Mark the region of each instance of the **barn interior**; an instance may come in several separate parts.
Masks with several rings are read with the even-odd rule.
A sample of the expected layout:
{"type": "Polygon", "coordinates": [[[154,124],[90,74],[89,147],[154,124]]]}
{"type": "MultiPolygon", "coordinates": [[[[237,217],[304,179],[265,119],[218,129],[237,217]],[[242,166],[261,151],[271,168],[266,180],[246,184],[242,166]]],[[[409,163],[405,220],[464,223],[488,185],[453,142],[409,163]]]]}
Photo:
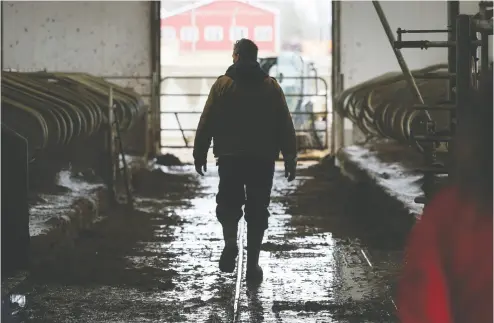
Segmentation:
{"type": "Polygon", "coordinates": [[[438,191],[450,183],[456,160],[453,147],[463,119],[471,114],[469,96],[492,77],[492,1],[343,1],[241,0],[165,0],[151,1],[1,1],[2,210],[1,215],[2,321],[14,322],[398,322],[395,298],[407,237],[426,206],[438,191]],[[247,233],[242,219],[238,235],[239,253],[234,274],[221,274],[217,265],[223,246],[222,228],[214,216],[219,179],[215,157],[210,148],[206,177],[195,174],[192,152],[197,125],[212,85],[232,63],[233,44],[240,38],[251,38],[259,47],[259,64],[283,89],[297,134],[298,160],[297,178],[292,183],[285,180],[282,155],[276,163],[269,222],[259,261],[265,273],[262,284],[252,287],[246,281],[247,233]]]}

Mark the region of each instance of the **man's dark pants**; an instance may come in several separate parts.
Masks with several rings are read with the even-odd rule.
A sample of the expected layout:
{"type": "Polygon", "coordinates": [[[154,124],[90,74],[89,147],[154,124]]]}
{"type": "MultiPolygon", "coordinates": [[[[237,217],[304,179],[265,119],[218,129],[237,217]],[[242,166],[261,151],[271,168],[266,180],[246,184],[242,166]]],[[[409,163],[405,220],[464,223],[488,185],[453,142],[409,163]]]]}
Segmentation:
{"type": "Polygon", "coordinates": [[[223,226],[236,225],[243,215],[242,206],[245,205],[245,219],[248,227],[256,230],[263,231],[268,228],[268,219],[270,215],[268,209],[270,202],[275,166],[274,160],[260,158],[258,157],[234,156],[223,156],[218,159],[218,169],[220,180],[218,193],[216,197],[217,207],[216,212],[218,220],[223,226]]]}

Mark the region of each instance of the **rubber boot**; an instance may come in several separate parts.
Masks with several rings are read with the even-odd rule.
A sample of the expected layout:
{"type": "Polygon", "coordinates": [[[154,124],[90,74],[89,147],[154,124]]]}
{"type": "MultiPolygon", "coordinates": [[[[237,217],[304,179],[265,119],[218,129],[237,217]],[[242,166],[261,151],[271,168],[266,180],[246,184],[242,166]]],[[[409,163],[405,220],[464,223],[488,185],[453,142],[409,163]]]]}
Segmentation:
{"type": "Polygon", "coordinates": [[[246,280],[255,283],[260,283],[263,279],[263,273],[262,269],[259,265],[259,257],[263,238],[264,234],[264,230],[260,230],[256,228],[249,228],[247,234],[247,261],[246,280]]]}
{"type": "Polygon", "coordinates": [[[237,237],[238,223],[223,224],[223,233],[225,244],[224,248],[221,255],[219,263],[219,267],[222,272],[231,273],[235,270],[236,260],[237,254],[238,256],[237,237]]]}

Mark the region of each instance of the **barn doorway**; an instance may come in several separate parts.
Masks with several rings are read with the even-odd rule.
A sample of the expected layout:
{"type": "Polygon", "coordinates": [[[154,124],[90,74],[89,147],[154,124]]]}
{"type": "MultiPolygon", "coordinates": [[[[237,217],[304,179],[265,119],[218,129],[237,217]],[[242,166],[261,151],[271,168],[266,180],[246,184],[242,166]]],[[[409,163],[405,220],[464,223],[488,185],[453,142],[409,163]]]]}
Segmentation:
{"type": "MultiPolygon", "coordinates": [[[[195,130],[210,89],[218,76],[222,74],[231,63],[231,54],[234,42],[242,37],[251,39],[258,44],[260,63],[270,75],[277,78],[285,92],[295,125],[301,154],[316,157],[323,156],[330,149],[332,112],[331,87],[331,2],[315,0],[300,1],[290,0],[204,0],[200,1],[180,0],[161,0],[161,7],[161,119],[161,153],[172,153],[184,161],[191,161],[195,130]]],[[[212,152],[208,159],[213,160],[212,152]]]]}

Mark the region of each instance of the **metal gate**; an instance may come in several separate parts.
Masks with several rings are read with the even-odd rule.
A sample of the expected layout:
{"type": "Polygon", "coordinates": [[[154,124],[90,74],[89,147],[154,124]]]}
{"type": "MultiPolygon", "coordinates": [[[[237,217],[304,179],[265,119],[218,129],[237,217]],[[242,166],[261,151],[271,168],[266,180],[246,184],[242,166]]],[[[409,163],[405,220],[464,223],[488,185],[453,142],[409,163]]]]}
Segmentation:
{"type": "MultiPolygon", "coordinates": [[[[163,78],[161,82],[161,91],[160,98],[161,102],[160,121],[161,135],[160,148],[193,148],[194,140],[198,122],[211,87],[218,77],[214,76],[173,76],[163,78]]],[[[308,150],[324,150],[328,148],[329,140],[328,136],[329,132],[328,87],[327,83],[322,77],[284,77],[280,84],[284,91],[287,102],[294,124],[297,135],[298,147],[299,151],[308,150]],[[305,84],[304,91],[300,91],[297,83],[305,84]]]]}

